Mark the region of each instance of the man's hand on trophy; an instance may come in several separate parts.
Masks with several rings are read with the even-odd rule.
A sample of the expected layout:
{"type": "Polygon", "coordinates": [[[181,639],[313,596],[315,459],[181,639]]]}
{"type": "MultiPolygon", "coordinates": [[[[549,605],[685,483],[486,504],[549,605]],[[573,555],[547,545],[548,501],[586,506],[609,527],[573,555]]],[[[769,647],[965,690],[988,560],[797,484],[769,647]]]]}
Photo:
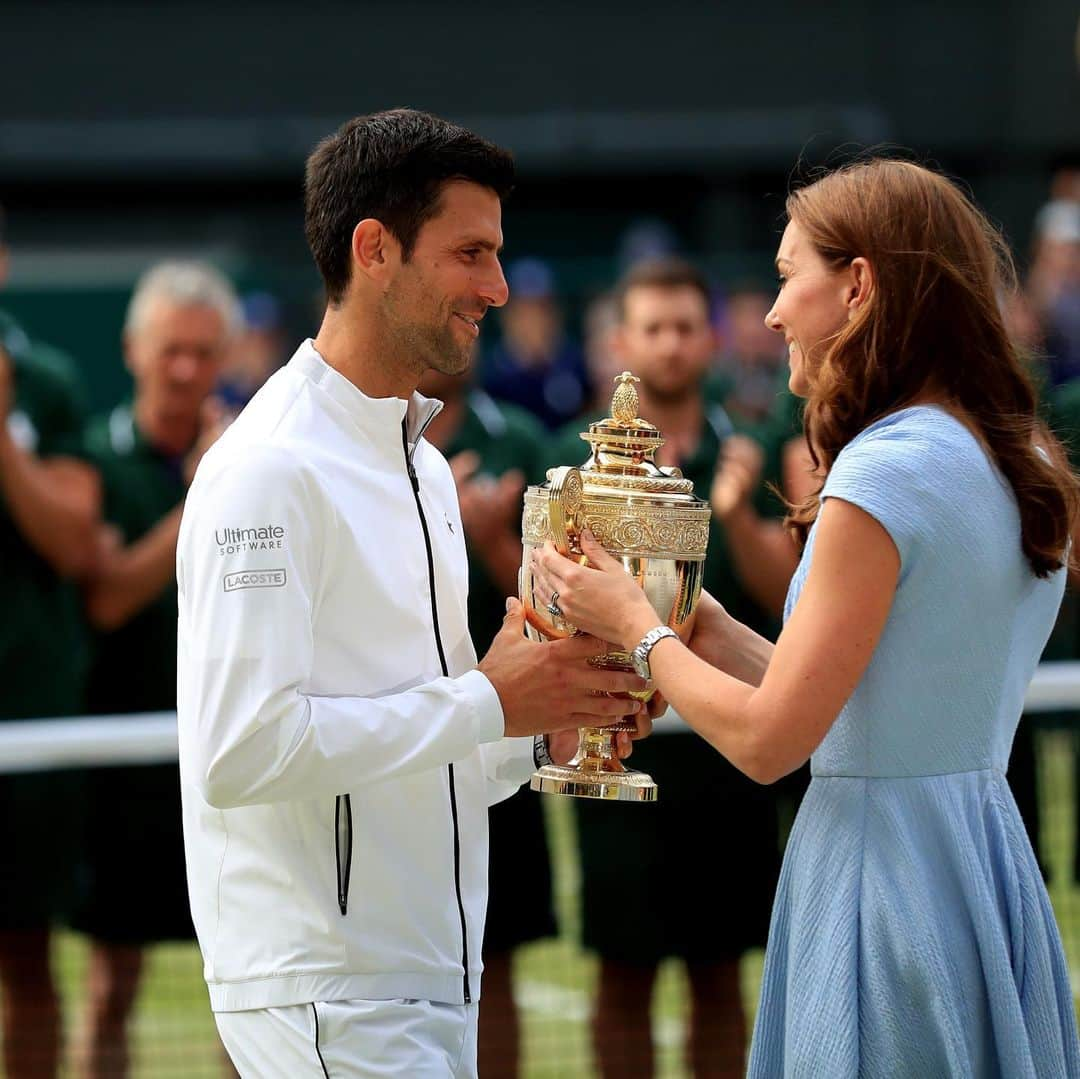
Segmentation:
{"type": "Polygon", "coordinates": [[[566,621],[599,639],[612,642],[629,653],[647,631],[664,622],[652,607],[641,587],[625,570],[622,564],[606,552],[588,529],[581,536],[581,548],[590,563],[586,567],[560,554],[550,541],[531,553],[535,594],[538,604],[556,603],[566,621]]]}
{"type": "Polygon", "coordinates": [[[584,635],[540,644],[524,636],[524,610],[518,599],[509,599],[502,628],[478,666],[493,685],[503,707],[506,736],[519,736],[565,730],[583,726],[602,727],[623,721],[633,721],[637,729],[629,734],[630,738],[646,736],[652,724],[644,704],[626,695],[644,690],[647,684],[634,674],[594,668],[587,661],[610,650],[608,643],[584,635]]]}
{"type": "MultiPolygon", "coordinates": [[[[622,722],[635,724],[634,732],[615,731],[615,748],[619,759],[627,759],[632,753],[634,741],[649,736],[652,731],[652,721],[658,713],[654,712],[653,704],[657,695],[650,699],[647,712],[640,712],[622,717],[622,722]]],[[[576,753],[579,747],[580,730],[576,727],[563,730],[551,732],[548,739],[548,749],[553,761],[557,764],[567,764],[576,753]]],[[[665,711],[667,706],[665,701],[662,706],[665,711]]]]}
{"type": "Polygon", "coordinates": [[[655,690],[648,702],[648,716],[651,722],[662,717],[667,711],[669,706],[667,700],[659,690],[655,690]]]}

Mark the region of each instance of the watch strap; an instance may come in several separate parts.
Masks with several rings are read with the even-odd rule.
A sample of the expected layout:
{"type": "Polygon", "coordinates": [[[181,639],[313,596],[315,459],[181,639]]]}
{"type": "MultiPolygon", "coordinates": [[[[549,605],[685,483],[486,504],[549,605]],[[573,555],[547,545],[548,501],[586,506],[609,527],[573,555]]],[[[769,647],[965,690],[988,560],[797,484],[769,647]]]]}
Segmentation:
{"type": "MultiPolygon", "coordinates": [[[[649,657],[653,648],[659,641],[669,637],[678,639],[678,634],[668,626],[662,625],[654,628],[647,632],[633,651],[632,655],[635,667],[641,674],[641,667],[649,671],[649,657]]],[[[651,677],[651,672],[643,677],[651,677]]]]}
{"type": "Polygon", "coordinates": [[[555,763],[550,754],[548,738],[546,734],[536,734],[533,740],[533,758],[534,766],[538,769],[547,765],[551,765],[555,763]]]}

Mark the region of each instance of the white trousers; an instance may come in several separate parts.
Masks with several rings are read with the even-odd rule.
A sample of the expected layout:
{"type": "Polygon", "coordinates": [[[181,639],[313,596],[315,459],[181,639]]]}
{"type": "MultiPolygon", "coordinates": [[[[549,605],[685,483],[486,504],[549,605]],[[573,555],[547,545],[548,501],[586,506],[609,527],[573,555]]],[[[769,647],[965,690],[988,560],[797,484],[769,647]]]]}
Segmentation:
{"type": "Polygon", "coordinates": [[[477,1004],[459,1006],[420,1000],[368,1000],[356,999],[214,1014],[220,1036],[242,1079],[383,1079],[477,1079],[477,1004]]]}

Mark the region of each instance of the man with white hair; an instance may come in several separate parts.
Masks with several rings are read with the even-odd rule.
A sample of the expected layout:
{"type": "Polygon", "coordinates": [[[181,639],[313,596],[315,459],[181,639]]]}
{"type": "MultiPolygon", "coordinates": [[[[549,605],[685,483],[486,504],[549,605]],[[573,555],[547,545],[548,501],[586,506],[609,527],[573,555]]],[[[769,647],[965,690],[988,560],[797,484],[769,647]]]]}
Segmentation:
{"type": "MultiPolygon", "coordinates": [[[[88,690],[88,711],[99,715],[175,709],[177,601],[174,568],[182,504],[200,457],[221,431],[227,417],[212,394],[241,314],[231,285],[214,268],[193,262],[166,262],[153,267],[140,280],[129,305],[123,336],[125,362],[134,379],[134,399],[91,423],[87,435],[88,451],[100,470],[104,489],[104,514],[99,569],[85,588],[86,611],[97,637],[88,690]]],[[[84,866],[71,924],[91,937],[84,1075],[127,1075],[126,1026],[139,983],[145,944],[194,936],[187,900],[177,765],[169,764],[100,770],[88,777],[84,866]]]]}

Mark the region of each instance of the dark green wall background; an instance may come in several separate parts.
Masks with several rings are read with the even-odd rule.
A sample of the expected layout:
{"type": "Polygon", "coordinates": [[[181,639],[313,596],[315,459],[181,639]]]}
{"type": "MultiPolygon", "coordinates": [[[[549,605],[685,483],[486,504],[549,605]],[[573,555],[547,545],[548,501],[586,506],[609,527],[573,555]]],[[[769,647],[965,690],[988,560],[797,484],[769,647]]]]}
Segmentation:
{"type": "Polygon", "coordinates": [[[783,195],[797,161],[820,163],[842,149],[886,143],[906,147],[965,179],[1023,256],[1053,162],[1080,151],[1080,80],[1077,76],[1077,10],[1074,0],[876,3],[871,0],[836,0],[826,6],[776,0],[766,5],[675,0],[663,4],[550,1],[541,5],[426,2],[111,2],[0,2],[0,199],[9,211],[12,276],[0,299],[40,335],[72,351],[86,368],[96,403],[108,404],[125,389],[117,342],[126,298],[139,270],[165,254],[181,253],[212,257],[246,287],[270,287],[285,300],[293,335],[311,332],[317,319],[318,287],[302,238],[301,181],[304,158],[316,141],[351,115],[399,104],[433,109],[513,148],[522,180],[506,212],[507,255],[540,254],[553,260],[574,309],[611,279],[617,242],[630,222],[645,215],[663,220],[719,280],[767,276],[783,195]]]}

